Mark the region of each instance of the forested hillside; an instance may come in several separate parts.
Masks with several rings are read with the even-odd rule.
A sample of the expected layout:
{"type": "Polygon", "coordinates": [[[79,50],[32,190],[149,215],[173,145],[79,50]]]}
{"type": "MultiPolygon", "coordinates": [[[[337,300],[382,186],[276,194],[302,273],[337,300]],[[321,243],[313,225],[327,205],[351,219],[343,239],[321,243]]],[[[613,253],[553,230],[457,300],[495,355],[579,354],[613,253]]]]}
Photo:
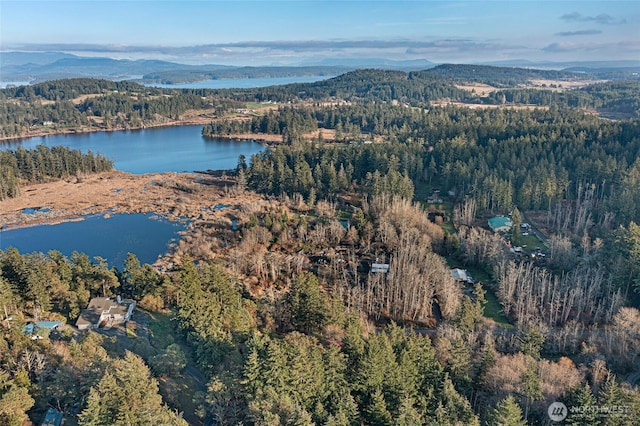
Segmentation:
{"type": "Polygon", "coordinates": [[[238,104],[232,101],[221,101],[213,103],[213,99],[208,99],[201,94],[187,91],[166,90],[146,87],[126,81],[118,82],[90,79],[68,79],[48,82],[0,90],[0,137],[5,138],[31,134],[70,131],[110,130],[136,128],[180,122],[180,116],[190,110],[205,111],[212,114],[221,114],[238,104]]]}
{"type": "Polygon", "coordinates": [[[638,117],[640,113],[638,108],[640,83],[636,80],[589,83],[590,77],[574,73],[487,67],[478,67],[478,73],[470,71],[470,66],[461,66],[461,69],[444,67],[437,73],[438,67],[431,70],[405,73],[400,71],[360,70],[319,82],[254,89],[221,90],[214,92],[224,98],[246,101],[256,100],[263,101],[289,102],[296,99],[315,100],[342,100],[357,102],[394,102],[423,107],[435,101],[461,102],[470,105],[528,105],[591,109],[607,113],[623,114],[621,118],[638,117]],[[531,87],[532,79],[557,77],[553,87],[531,87]],[[492,89],[486,95],[463,88],[465,84],[479,84],[489,84],[492,89]],[[573,89],[562,89],[562,82],[572,82],[578,79],[586,86],[573,89]]]}
{"type": "Polygon", "coordinates": [[[563,71],[530,69],[509,67],[500,67],[481,65],[449,64],[444,64],[425,71],[425,73],[433,74],[447,77],[458,81],[483,83],[499,87],[511,87],[528,83],[532,80],[539,79],[571,81],[574,80],[596,79],[590,74],[563,71]]]}
{"type": "MultiPolygon", "coordinates": [[[[251,89],[186,89],[182,90],[150,88],[126,81],[116,82],[105,80],[83,79],[60,80],[0,90],[0,137],[18,137],[40,132],[102,130],[137,128],[153,125],[180,123],[186,113],[194,113],[213,118],[220,118],[243,106],[243,102],[317,102],[321,101],[364,102],[390,102],[425,108],[435,101],[460,102],[472,105],[523,105],[552,106],[590,109],[621,118],[639,116],[639,83],[635,81],[619,81],[593,84],[579,89],[550,90],[539,88],[527,88],[526,82],[537,76],[546,76],[551,71],[513,70],[510,75],[507,68],[484,67],[477,77],[467,68],[449,70],[446,66],[437,73],[432,70],[406,73],[401,71],[357,70],[320,82],[251,89]],[[483,95],[461,88],[460,84],[486,81],[494,85],[494,89],[483,95]],[[509,75],[516,80],[504,79],[509,75]]],[[[559,81],[571,81],[577,77],[565,72],[557,74],[559,81]]]]}

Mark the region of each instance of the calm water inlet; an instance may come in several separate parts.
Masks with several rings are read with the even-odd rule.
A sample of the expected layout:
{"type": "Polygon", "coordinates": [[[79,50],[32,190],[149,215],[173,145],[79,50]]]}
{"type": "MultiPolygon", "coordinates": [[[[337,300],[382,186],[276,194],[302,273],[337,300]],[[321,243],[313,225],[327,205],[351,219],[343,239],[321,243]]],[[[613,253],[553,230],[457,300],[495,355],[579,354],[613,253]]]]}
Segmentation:
{"type": "Polygon", "coordinates": [[[262,150],[264,146],[252,141],[203,138],[201,134],[202,125],[189,125],[125,131],[99,132],[65,135],[55,135],[31,138],[19,141],[10,141],[0,144],[0,149],[15,149],[20,145],[29,150],[41,144],[49,147],[56,146],[64,146],[86,152],[90,150],[95,153],[99,153],[113,160],[117,170],[138,174],[162,172],[188,172],[208,170],[224,170],[236,168],[239,154],[244,154],[247,159],[262,150]]]}
{"type": "Polygon", "coordinates": [[[157,215],[145,214],[115,214],[106,219],[103,215],[90,216],[81,221],[65,222],[54,225],[42,225],[0,232],[0,248],[16,247],[22,254],[37,251],[46,253],[51,250],[57,250],[69,257],[73,251],[84,252],[91,258],[98,256],[105,258],[110,266],[122,267],[128,252],[134,253],[142,263],[154,263],[159,257],[167,252],[170,244],[176,242],[180,237],[179,232],[185,229],[185,224],[170,221],[157,215]]]}
{"type": "Polygon", "coordinates": [[[205,88],[210,89],[250,88],[255,88],[289,84],[296,83],[310,83],[320,81],[334,77],[335,76],[296,76],[292,77],[278,77],[258,78],[236,79],[229,79],[207,80],[189,83],[168,84],[154,83],[143,84],[146,86],[153,87],[179,89],[201,89],[205,88]]]}

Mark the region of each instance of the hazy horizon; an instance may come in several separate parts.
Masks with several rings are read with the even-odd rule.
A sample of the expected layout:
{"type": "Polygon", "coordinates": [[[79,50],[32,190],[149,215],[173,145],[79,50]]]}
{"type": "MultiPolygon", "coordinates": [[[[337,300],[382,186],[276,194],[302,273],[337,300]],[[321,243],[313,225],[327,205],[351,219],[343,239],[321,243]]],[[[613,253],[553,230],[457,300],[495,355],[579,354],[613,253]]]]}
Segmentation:
{"type": "Polygon", "coordinates": [[[640,1],[570,1],[566,2],[500,1],[414,1],[402,2],[380,1],[207,1],[176,2],[172,1],[4,1],[0,2],[0,51],[63,52],[83,56],[106,57],[117,59],[158,59],[189,64],[258,65],[287,65],[331,59],[376,58],[399,61],[422,59],[438,63],[460,63],[523,60],[535,62],[601,61],[632,60],[640,57],[640,1]]]}

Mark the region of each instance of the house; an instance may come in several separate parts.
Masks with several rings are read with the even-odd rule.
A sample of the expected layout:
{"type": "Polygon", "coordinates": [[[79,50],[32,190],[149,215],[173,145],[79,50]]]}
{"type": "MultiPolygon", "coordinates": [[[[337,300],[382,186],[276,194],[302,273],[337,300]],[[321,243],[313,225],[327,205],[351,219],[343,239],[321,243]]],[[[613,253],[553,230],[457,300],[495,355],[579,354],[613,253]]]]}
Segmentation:
{"type": "Polygon", "coordinates": [[[459,282],[463,282],[472,284],[475,282],[474,281],[470,274],[465,270],[457,268],[455,268],[451,270],[451,274],[454,280],[458,281],[459,282]]]}
{"type": "Polygon", "coordinates": [[[65,323],[62,321],[40,321],[35,323],[29,322],[31,323],[26,324],[22,331],[26,334],[31,336],[31,340],[41,339],[45,336],[47,336],[51,331],[56,330],[65,323]]]}
{"type": "Polygon", "coordinates": [[[376,263],[372,263],[371,268],[371,272],[374,273],[387,273],[389,269],[389,264],[376,263]]]}
{"type": "Polygon", "coordinates": [[[511,220],[507,217],[501,216],[497,216],[488,220],[488,224],[491,229],[495,232],[508,232],[511,228],[513,224],[511,220]]]}
{"type": "Polygon", "coordinates": [[[79,330],[85,330],[91,328],[97,328],[101,326],[105,326],[109,327],[118,324],[122,324],[130,319],[136,304],[134,300],[122,300],[119,295],[115,300],[113,298],[99,297],[91,299],[87,308],[82,310],[76,324],[79,330]]]}

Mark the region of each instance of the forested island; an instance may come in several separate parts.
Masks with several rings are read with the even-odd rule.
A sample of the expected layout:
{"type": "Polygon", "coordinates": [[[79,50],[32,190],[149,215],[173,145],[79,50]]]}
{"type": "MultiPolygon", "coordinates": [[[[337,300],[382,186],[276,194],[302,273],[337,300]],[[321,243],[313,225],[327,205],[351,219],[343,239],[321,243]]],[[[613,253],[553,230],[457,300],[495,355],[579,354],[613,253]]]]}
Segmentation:
{"type": "MultiPolygon", "coordinates": [[[[204,137],[249,137],[278,141],[253,158],[240,157],[234,171],[164,178],[160,186],[170,189],[176,216],[190,210],[191,229],[160,265],[141,264],[133,253],[120,269],[82,254],[0,252],[0,425],[40,420],[49,408],[61,413],[69,424],[101,424],[502,425],[549,424],[549,405],[564,403],[567,425],[635,425],[640,417],[640,309],[640,87],[637,80],[601,81],[602,77],[573,73],[472,66],[442,66],[419,72],[359,70],[320,82],[253,89],[153,89],[133,83],[86,79],[63,80],[0,90],[2,137],[11,138],[42,132],[113,130],[198,121],[204,137]],[[93,297],[119,297],[138,303],[132,321],[114,330],[79,331],[72,326],[93,297]],[[213,186],[229,205],[225,210],[205,215],[196,200],[207,199],[213,186]],[[54,332],[28,336],[24,325],[49,320],[66,323],[54,332]]],[[[100,177],[114,165],[99,154],[41,147],[3,151],[0,156],[0,199],[18,199],[36,183],[80,176],[100,177]]],[[[128,197],[150,197],[146,188],[128,197]]]]}

